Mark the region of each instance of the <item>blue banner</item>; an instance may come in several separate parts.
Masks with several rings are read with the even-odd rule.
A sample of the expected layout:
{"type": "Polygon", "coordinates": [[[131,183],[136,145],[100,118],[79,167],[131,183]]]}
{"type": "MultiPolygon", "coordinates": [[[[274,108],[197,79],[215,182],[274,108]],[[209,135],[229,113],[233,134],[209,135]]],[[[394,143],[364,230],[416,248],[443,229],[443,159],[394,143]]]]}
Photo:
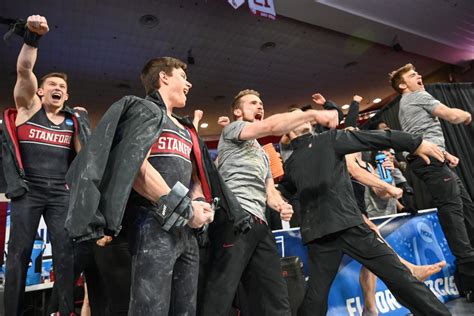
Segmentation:
{"type": "MultiPolygon", "coordinates": [[[[440,300],[445,302],[460,296],[454,282],[454,259],[440,226],[437,215],[436,210],[421,211],[418,216],[400,215],[372,219],[378,226],[382,235],[388,243],[400,257],[416,265],[423,265],[432,264],[443,260],[448,263],[441,271],[428,278],[425,283],[440,300]]],[[[359,283],[359,276],[361,264],[346,255],[342,261],[340,267],[329,294],[328,315],[362,315],[363,301],[362,292],[359,283]]],[[[302,245],[299,228],[294,229],[274,231],[279,253],[282,257],[289,256],[297,256],[301,258],[305,268],[307,264],[307,252],[306,247],[302,245]]],[[[377,280],[375,300],[380,315],[405,315],[410,312],[398,303],[382,281],[377,280]]]]}
{"type": "MultiPolygon", "coordinates": [[[[37,236],[40,237],[33,246],[32,252],[27,275],[26,285],[33,285],[41,282],[41,275],[44,278],[49,278],[50,271],[52,266],[52,252],[50,240],[46,224],[45,223],[43,217],[41,217],[37,232],[37,236]],[[41,259],[37,257],[41,255],[41,259]],[[41,267],[37,266],[41,263],[41,267]]],[[[10,203],[8,203],[6,223],[5,243],[4,260],[6,260],[9,237],[10,229],[10,214],[11,212],[10,203]]],[[[5,262],[0,268],[0,273],[5,273],[5,262]]],[[[7,203],[6,201],[1,203],[7,203]]]]}

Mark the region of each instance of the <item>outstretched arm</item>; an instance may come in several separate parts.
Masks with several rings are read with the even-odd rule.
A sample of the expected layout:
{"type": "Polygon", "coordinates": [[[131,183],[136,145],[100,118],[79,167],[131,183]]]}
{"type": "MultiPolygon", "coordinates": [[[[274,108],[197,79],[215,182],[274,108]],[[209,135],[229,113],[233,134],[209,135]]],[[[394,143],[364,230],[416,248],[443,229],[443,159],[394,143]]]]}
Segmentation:
{"type": "Polygon", "coordinates": [[[282,135],[291,131],[301,125],[308,122],[321,124],[330,128],[335,128],[338,123],[337,111],[315,110],[309,110],[304,112],[300,111],[296,111],[287,113],[275,114],[263,120],[250,123],[245,125],[240,134],[239,139],[242,140],[246,140],[255,139],[271,135],[282,135]]]}
{"type": "Polygon", "coordinates": [[[455,108],[451,108],[441,103],[434,108],[431,114],[447,121],[453,124],[463,124],[467,125],[471,123],[472,119],[472,115],[468,112],[455,108]]]}
{"type": "Polygon", "coordinates": [[[444,163],[444,155],[439,147],[432,143],[422,140],[421,136],[415,136],[408,133],[393,130],[383,131],[353,131],[347,130],[345,131],[336,131],[334,147],[337,154],[342,155],[363,151],[372,150],[380,150],[388,148],[392,148],[398,151],[406,151],[419,156],[428,164],[430,163],[430,156],[444,163]]]}
{"type": "Polygon", "coordinates": [[[371,188],[375,193],[378,197],[385,199],[392,197],[397,199],[401,197],[403,193],[403,190],[392,185],[382,180],[378,177],[367,170],[359,166],[358,162],[357,164],[356,154],[349,154],[345,156],[346,160],[346,164],[349,172],[352,177],[361,183],[371,188]]]}

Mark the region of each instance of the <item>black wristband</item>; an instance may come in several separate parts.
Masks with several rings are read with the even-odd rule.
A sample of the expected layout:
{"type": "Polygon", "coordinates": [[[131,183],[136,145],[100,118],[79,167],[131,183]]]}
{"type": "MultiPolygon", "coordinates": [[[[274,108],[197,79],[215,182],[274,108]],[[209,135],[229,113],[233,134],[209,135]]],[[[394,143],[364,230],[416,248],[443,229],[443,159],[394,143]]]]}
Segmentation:
{"type": "Polygon", "coordinates": [[[39,43],[39,39],[43,36],[36,33],[32,32],[25,26],[26,27],[24,35],[24,43],[30,46],[37,48],[39,43]]]}

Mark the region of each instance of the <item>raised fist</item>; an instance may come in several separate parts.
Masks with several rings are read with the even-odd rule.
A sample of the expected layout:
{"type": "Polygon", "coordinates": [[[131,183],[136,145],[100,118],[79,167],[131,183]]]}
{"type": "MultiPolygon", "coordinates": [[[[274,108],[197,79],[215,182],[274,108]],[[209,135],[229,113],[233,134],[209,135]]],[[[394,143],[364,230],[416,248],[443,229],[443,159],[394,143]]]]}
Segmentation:
{"type": "Polygon", "coordinates": [[[326,100],[323,95],[319,94],[321,93],[317,93],[312,95],[313,102],[314,102],[319,105],[321,106],[325,106],[324,105],[326,101],[326,100]]]}
{"type": "Polygon", "coordinates": [[[362,97],[358,95],[354,95],[353,97],[353,101],[360,103],[361,102],[363,98],[362,97]]]}
{"type": "Polygon", "coordinates": [[[201,110],[195,110],[194,113],[194,120],[198,119],[196,120],[200,121],[202,119],[203,115],[203,111],[201,110]]]}
{"type": "Polygon", "coordinates": [[[230,122],[230,121],[229,117],[225,116],[222,116],[218,118],[218,125],[222,126],[223,127],[227,126],[230,122]]]}
{"type": "Polygon", "coordinates": [[[27,22],[27,26],[30,31],[35,33],[39,35],[43,35],[47,33],[49,29],[46,18],[42,16],[38,15],[33,15],[28,17],[27,22]]]}

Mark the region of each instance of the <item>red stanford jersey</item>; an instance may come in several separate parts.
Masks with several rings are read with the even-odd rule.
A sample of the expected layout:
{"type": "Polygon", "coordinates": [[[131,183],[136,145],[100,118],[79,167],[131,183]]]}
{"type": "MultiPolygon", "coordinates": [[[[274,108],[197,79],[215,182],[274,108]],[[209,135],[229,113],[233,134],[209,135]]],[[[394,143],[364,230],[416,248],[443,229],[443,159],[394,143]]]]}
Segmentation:
{"type": "Polygon", "coordinates": [[[67,116],[61,124],[55,124],[49,120],[43,107],[26,122],[16,127],[22,161],[24,166],[26,176],[38,176],[59,179],[64,179],[70,164],[75,154],[73,146],[74,125],[72,119],[67,116]]]}
{"type": "Polygon", "coordinates": [[[186,186],[189,187],[191,181],[192,167],[191,159],[192,141],[189,131],[178,127],[171,119],[167,118],[164,123],[162,132],[159,138],[152,146],[149,160],[155,169],[157,169],[169,186],[173,187],[176,182],[179,181],[186,186]]]}

